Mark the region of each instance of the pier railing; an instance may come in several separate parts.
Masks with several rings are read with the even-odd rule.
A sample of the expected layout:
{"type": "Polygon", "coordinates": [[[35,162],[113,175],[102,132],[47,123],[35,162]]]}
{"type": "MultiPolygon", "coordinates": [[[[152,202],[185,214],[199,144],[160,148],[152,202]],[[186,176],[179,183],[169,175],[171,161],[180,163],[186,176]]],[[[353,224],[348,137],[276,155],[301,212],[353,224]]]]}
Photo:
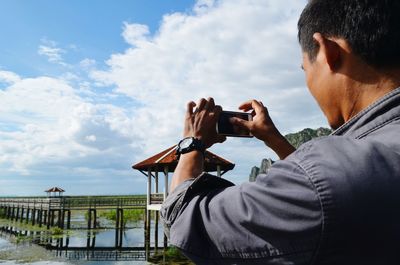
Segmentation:
{"type": "MultiPolygon", "coordinates": [[[[12,207],[44,209],[69,209],[82,210],[91,208],[93,209],[138,208],[146,208],[146,195],[137,195],[135,196],[75,196],[53,197],[4,197],[0,198],[0,207],[12,207]]],[[[158,193],[156,194],[152,194],[151,199],[151,204],[161,204],[163,201],[163,193],[158,193]]]]}

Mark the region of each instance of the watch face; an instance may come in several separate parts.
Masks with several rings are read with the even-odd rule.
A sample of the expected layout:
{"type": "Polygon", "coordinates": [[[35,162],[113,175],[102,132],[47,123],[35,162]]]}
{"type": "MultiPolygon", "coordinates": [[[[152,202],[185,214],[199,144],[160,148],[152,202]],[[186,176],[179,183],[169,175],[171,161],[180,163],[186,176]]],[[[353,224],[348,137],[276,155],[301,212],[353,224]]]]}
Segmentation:
{"type": "Polygon", "coordinates": [[[188,148],[191,144],[193,140],[190,138],[186,138],[188,139],[184,139],[180,144],[180,149],[183,149],[188,148]]]}

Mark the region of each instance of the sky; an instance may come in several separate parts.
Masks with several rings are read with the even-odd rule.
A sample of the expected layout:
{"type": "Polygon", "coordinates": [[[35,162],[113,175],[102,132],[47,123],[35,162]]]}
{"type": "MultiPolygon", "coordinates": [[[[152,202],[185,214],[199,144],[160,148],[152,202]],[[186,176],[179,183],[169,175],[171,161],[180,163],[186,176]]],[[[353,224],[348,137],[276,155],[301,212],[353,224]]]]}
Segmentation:
{"type": "MultiPolygon", "coordinates": [[[[66,195],[121,194],[143,194],[146,190],[146,178],[139,172],[132,170],[131,166],[177,143],[182,137],[183,118],[187,101],[211,96],[226,110],[235,110],[243,102],[254,98],[263,101],[277,126],[284,134],[298,131],[304,128],[317,128],[328,124],[307,89],[301,67],[301,52],[297,40],[297,21],[306,0],[180,0],[121,0],[117,1],[105,0],[59,0],[2,0],[0,6],[1,40],[0,45],[0,196],[44,195],[44,190],[57,185],[66,190],[66,195]]],[[[237,184],[247,181],[252,166],[260,164],[263,157],[276,159],[276,155],[258,140],[231,138],[224,143],[214,146],[209,150],[237,164],[235,169],[223,176],[237,184]]]]}

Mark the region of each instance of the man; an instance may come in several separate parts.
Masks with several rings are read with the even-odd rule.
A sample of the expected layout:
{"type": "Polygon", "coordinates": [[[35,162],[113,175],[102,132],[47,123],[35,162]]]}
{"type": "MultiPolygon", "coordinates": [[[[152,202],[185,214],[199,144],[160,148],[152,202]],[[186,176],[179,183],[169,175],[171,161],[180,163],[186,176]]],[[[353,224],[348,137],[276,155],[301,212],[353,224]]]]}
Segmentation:
{"type": "Polygon", "coordinates": [[[161,213],[171,244],[175,245],[198,264],[400,264],[400,41],[400,0],[311,0],[305,8],[298,23],[299,39],[303,53],[303,65],[309,90],[316,100],[332,128],[336,129],[332,135],[308,142],[296,150],[288,144],[275,127],[262,103],[254,100],[245,103],[239,108],[245,111],[253,110],[255,114],[252,122],[236,120],[231,122],[249,129],[254,135],[277,153],[281,160],[275,163],[268,174],[258,176],[257,181],[235,186],[228,181],[203,173],[203,149],[225,140],[215,133],[215,124],[221,107],[215,105],[212,98],[189,103],[184,128],[184,137],[193,137],[181,142],[179,150],[181,156],[171,184],[171,193],[164,204],[161,213]]]}

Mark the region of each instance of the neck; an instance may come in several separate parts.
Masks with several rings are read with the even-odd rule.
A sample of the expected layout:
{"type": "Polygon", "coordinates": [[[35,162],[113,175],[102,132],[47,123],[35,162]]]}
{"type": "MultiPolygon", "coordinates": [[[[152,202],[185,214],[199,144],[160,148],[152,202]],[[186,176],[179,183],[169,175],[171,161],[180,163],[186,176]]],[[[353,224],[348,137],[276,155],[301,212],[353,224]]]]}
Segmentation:
{"type": "Polygon", "coordinates": [[[347,87],[347,92],[348,96],[343,108],[342,112],[344,121],[346,122],[357,114],[388,93],[399,87],[400,87],[400,71],[398,68],[397,70],[385,71],[386,72],[379,71],[375,71],[365,75],[368,76],[368,80],[359,81],[351,80],[347,87]]]}

